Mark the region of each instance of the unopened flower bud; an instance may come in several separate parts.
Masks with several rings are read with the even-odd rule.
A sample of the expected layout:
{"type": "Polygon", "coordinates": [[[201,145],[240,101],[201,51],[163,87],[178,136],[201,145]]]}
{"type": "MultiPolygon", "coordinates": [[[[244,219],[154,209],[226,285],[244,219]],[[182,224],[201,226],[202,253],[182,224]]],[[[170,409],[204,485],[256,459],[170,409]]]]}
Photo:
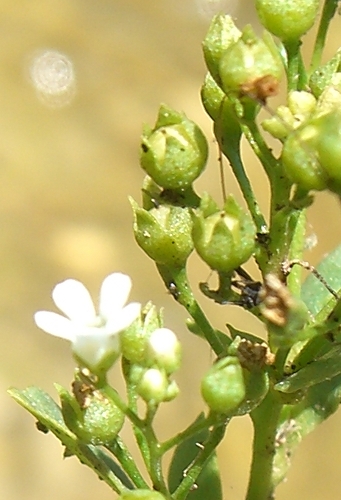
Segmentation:
{"type": "Polygon", "coordinates": [[[249,25],[243,31],[242,36],[226,50],[220,61],[220,76],[223,90],[227,93],[232,91],[253,96],[261,100],[267,97],[267,95],[262,95],[262,82],[272,81],[273,91],[268,90],[268,95],[275,95],[282,72],[282,63],[277,49],[269,34],[264,33],[263,38],[257,37],[249,25]]]}
{"type": "Polygon", "coordinates": [[[317,102],[314,96],[310,92],[302,91],[291,91],[288,96],[288,102],[287,106],[280,106],[277,110],[275,115],[268,119],[263,120],[262,127],[268,132],[278,139],[285,139],[293,130],[297,129],[304,124],[307,120],[311,118],[316,109],[317,102]]]}
{"type": "Polygon", "coordinates": [[[67,390],[60,386],[56,386],[61,400],[62,411],[65,423],[68,427],[81,441],[95,445],[104,445],[110,443],[116,438],[124,423],[124,413],[116,406],[104,388],[100,390],[80,381],[74,384],[74,395],[71,395],[67,390]]]}
{"type": "Polygon", "coordinates": [[[241,34],[240,30],[236,27],[230,15],[218,14],[213,18],[206,36],[203,42],[203,49],[205,61],[208,69],[214,80],[220,85],[219,67],[220,59],[228,47],[236,41],[237,41],[241,34]]]}
{"type": "Polygon", "coordinates": [[[193,215],[193,239],[196,250],[202,259],[213,269],[218,271],[227,273],[231,272],[249,259],[255,247],[255,227],[251,218],[248,214],[241,209],[232,196],[226,199],[223,211],[218,211],[206,217],[200,210],[193,215]]]}
{"type": "Polygon", "coordinates": [[[137,392],[147,403],[158,404],[165,400],[167,393],[167,389],[169,384],[167,376],[165,372],[156,368],[150,368],[145,371],[140,380],[137,387],[137,392]]]}
{"type": "Polygon", "coordinates": [[[159,328],[152,333],[149,338],[146,356],[146,362],[152,365],[156,365],[160,368],[165,370],[167,374],[171,374],[179,368],[181,359],[181,346],[175,334],[170,330],[166,328],[159,328]]]}
{"type": "Polygon", "coordinates": [[[157,263],[173,268],[180,268],[184,266],[188,257],[193,249],[193,244],[191,235],[192,227],[192,221],[189,209],[180,207],[162,205],[149,211],[140,208],[134,200],[130,199],[134,214],[134,232],[135,238],[138,244],[147,254],[151,258],[157,263]]]}
{"type": "Polygon", "coordinates": [[[200,128],[192,121],[187,118],[183,113],[179,113],[163,105],[160,109],[157,121],[153,130],[146,127],[142,136],[142,143],[140,161],[142,167],[153,180],[159,185],[166,189],[179,190],[183,190],[189,188],[197,177],[202,173],[206,165],[208,153],[208,147],[206,139],[200,128]]]}
{"type": "Polygon", "coordinates": [[[233,356],[228,356],[215,363],[202,379],[201,386],[201,392],[205,401],[211,410],[219,413],[230,414],[234,412],[243,401],[245,396],[245,385],[244,381],[243,370],[237,357],[233,356]]]}
{"type": "Polygon", "coordinates": [[[256,0],[256,7],[260,21],[267,30],[284,41],[298,40],[303,35],[312,27],[318,14],[319,0],[256,0]]]}

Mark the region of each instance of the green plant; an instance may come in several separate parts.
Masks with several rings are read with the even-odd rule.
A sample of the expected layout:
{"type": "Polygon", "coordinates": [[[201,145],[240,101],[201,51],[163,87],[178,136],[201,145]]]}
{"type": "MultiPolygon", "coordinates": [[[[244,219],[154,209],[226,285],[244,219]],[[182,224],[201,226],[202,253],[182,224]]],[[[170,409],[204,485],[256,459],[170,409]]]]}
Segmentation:
{"type": "Polygon", "coordinates": [[[141,207],[132,199],[136,243],[154,260],[162,279],[176,300],[190,315],[189,332],[204,338],[217,357],[202,380],[201,391],[207,410],[186,428],[167,440],[160,443],[153,425],[159,406],[174,399],[180,390],[173,378],[181,362],[181,346],[174,333],[164,326],[162,314],[153,305],[125,304],[131,287],[130,278],[119,273],[112,274],[103,282],[98,315],[85,286],[74,280],[67,280],[54,289],[53,300],[66,317],[43,311],[36,313],[36,323],[46,331],[70,341],[77,366],[71,392],[58,385],[60,406],[38,388],[10,389],[10,394],[38,420],[39,430],[54,432],[67,451],[95,471],[123,500],[182,500],[188,498],[219,500],[222,496],[219,470],[215,452],[232,417],[249,414],[254,428],[253,454],[246,500],[267,500],[275,497],[276,486],[285,478],[293,453],[303,438],[338,408],[341,396],[340,330],[341,306],[341,246],[330,253],[316,270],[303,261],[306,213],[314,201],[314,191],[327,190],[341,198],[340,158],[341,116],[341,52],[322,65],[321,58],[329,24],[336,11],[338,1],[325,0],[320,16],[318,0],[256,0],[260,20],[268,30],[259,38],[248,25],[240,32],[229,16],[219,15],[214,18],[203,44],[204,55],[208,70],[201,93],[204,106],[213,122],[214,133],[222,154],[227,158],[245,199],[248,213],[229,195],[221,208],[208,193],[197,194],[192,185],[205,169],[208,152],[207,141],[200,128],[183,114],[162,105],[154,127],[144,127],[141,143],[141,166],[147,175],[143,183],[141,207]],[[207,284],[201,284],[202,293],[218,303],[235,303],[264,322],[267,332],[266,341],[228,325],[228,332],[218,331],[210,322],[196,300],[186,274],[188,260],[194,250],[219,277],[218,289],[212,291],[207,284]],[[268,216],[262,213],[241,159],[240,144],[243,134],[260,160],[269,182],[271,197],[268,216]],[[288,101],[261,125],[283,144],[279,158],[273,155],[257,122],[258,113],[269,97],[276,93],[286,77],[288,101]],[[119,433],[125,419],[130,421],[148,473],[147,478],[142,475],[119,433]],[[301,53],[301,37],[320,19],[311,63],[305,66],[301,53]],[[127,391],[125,400],[108,382],[107,372],[120,357],[127,391]],[[254,281],[241,266],[251,258],[255,259],[263,282],[254,281]],[[175,450],[167,476],[162,467],[162,457],[170,450],[175,450]],[[313,272],[302,285],[301,267],[309,268],[313,272]],[[145,412],[138,403],[141,399],[145,402],[145,412]]]}

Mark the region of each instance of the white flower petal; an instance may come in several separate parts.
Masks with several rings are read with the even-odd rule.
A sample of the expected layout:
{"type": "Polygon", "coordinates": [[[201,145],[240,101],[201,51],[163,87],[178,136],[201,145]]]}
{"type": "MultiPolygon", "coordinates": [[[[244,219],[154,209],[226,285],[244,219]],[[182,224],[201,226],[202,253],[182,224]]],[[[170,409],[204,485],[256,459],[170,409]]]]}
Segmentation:
{"type": "Polygon", "coordinates": [[[129,295],[132,285],[130,277],[122,273],[113,273],[106,277],[102,284],[100,294],[99,313],[101,317],[107,320],[115,317],[120,311],[128,300],[129,295]]]}
{"type": "Polygon", "coordinates": [[[117,313],[116,317],[110,318],[107,322],[105,327],[108,332],[116,333],[121,331],[129,327],[135,320],[139,316],[141,309],[141,303],[130,303],[122,309],[117,313]]]}
{"type": "Polygon", "coordinates": [[[53,312],[44,311],[40,311],[34,314],[35,321],[38,327],[50,334],[73,342],[76,337],[76,331],[75,324],[67,318],[53,312]]]}
{"type": "Polygon", "coordinates": [[[52,295],[54,301],[56,305],[70,320],[87,325],[95,324],[96,320],[96,313],[93,302],[89,293],[85,286],[79,281],[73,279],[69,279],[59,284],[54,288],[52,295]]]}
{"type": "Polygon", "coordinates": [[[120,342],[119,335],[115,334],[113,335],[109,335],[99,329],[94,329],[93,334],[87,335],[77,335],[77,336],[73,345],[73,350],[75,354],[89,366],[95,367],[100,363],[103,358],[114,352],[119,352],[120,346],[120,342]]]}

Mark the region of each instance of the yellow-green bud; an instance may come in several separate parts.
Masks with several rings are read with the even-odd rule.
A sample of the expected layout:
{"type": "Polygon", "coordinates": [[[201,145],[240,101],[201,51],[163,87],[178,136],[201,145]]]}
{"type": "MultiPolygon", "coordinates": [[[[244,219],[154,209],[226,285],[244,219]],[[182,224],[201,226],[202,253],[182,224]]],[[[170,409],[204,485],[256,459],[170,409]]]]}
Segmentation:
{"type": "Polygon", "coordinates": [[[193,214],[193,240],[195,248],[202,259],[214,270],[227,273],[231,272],[248,260],[254,251],[256,230],[250,215],[243,211],[231,195],[229,196],[225,203],[223,211],[218,211],[206,217],[203,212],[199,210],[193,214]]]}
{"type": "Polygon", "coordinates": [[[179,190],[183,190],[189,188],[197,177],[202,173],[206,165],[208,153],[208,147],[206,139],[200,128],[192,121],[187,118],[183,113],[179,113],[164,105],[161,105],[157,121],[153,130],[148,127],[144,129],[141,141],[141,153],[140,160],[141,166],[156,183],[166,189],[179,190]]]}
{"type": "Polygon", "coordinates": [[[134,212],[134,232],[135,238],[138,244],[147,254],[152,259],[157,263],[172,268],[180,268],[184,266],[188,257],[193,249],[193,244],[191,235],[192,227],[192,221],[190,212],[188,208],[176,207],[163,205],[148,211],[140,208],[134,200],[130,199],[131,204],[134,212]]]}
{"type": "Polygon", "coordinates": [[[319,0],[256,0],[256,7],[260,21],[266,29],[284,41],[298,40],[303,35],[312,27],[318,14],[319,0]]]}
{"type": "Polygon", "coordinates": [[[142,376],[137,386],[137,392],[147,403],[158,404],[162,402],[166,399],[167,391],[169,383],[168,378],[165,372],[156,368],[150,368],[145,371],[142,376]]]}

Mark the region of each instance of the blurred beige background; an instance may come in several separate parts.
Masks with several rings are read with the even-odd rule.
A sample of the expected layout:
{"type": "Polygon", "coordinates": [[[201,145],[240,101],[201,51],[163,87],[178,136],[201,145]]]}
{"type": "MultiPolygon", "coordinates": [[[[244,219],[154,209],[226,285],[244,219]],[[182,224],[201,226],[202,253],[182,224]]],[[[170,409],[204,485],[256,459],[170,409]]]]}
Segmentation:
{"type": "MultiPolygon", "coordinates": [[[[211,362],[211,355],[201,341],[190,336],[182,324],[186,316],[164,289],[151,262],[135,244],[131,231],[132,217],[127,198],[129,193],[139,201],[143,175],[138,166],[139,138],[142,122],[154,123],[160,101],[165,102],[197,121],[210,139],[212,152],[208,169],[197,185],[197,190],[208,189],[221,199],[216,151],[209,121],[200,105],[199,90],[205,72],[200,45],[209,23],[204,11],[210,6],[198,0],[2,0],[0,6],[0,259],[0,333],[3,343],[0,378],[0,440],[0,498],[6,500],[112,499],[115,495],[89,470],[73,458],[63,460],[61,447],[54,437],[36,432],[32,417],[10,400],[5,391],[11,385],[22,388],[33,383],[55,395],[53,381],[69,386],[73,370],[69,345],[38,330],[31,317],[37,309],[52,307],[50,292],[56,283],[70,276],[82,280],[96,296],[102,279],[111,271],[120,270],[131,275],[134,283],[132,298],[144,302],[151,299],[160,307],[166,307],[166,324],[176,331],[184,344],[184,364],[177,378],[183,392],[176,402],[164,406],[158,422],[160,434],[164,438],[184,427],[201,409],[198,386],[201,375],[211,362]],[[45,50],[60,51],[72,61],[76,77],[76,92],[66,107],[52,108],[50,95],[43,102],[30,80],[30,69],[35,56],[45,50]]],[[[341,437],[341,416],[339,412],[306,440],[296,455],[287,482],[278,489],[278,499],[333,500],[340,497],[341,437]]],[[[225,500],[239,500],[244,497],[250,456],[251,426],[247,417],[233,421],[219,452],[224,478],[225,500]]],[[[321,195],[310,213],[311,231],[318,235],[319,245],[306,256],[313,263],[340,241],[339,207],[331,196],[321,195]]],[[[227,321],[259,334],[263,331],[258,323],[237,308],[215,306],[201,298],[204,309],[221,329],[227,321]]],[[[252,156],[246,151],[246,163],[265,211],[267,205],[266,182],[252,156]]],[[[245,0],[233,10],[240,25],[253,21],[253,3],[245,0]]],[[[208,270],[194,259],[191,265],[191,277],[198,282],[208,279],[208,270]]],[[[329,53],[337,48],[340,20],[336,20],[329,53]]],[[[241,200],[235,181],[227,173],[227,187],[241,200]]],[[[119,371],[113,370],[112,378],[121,387],[119,371]]]]}

